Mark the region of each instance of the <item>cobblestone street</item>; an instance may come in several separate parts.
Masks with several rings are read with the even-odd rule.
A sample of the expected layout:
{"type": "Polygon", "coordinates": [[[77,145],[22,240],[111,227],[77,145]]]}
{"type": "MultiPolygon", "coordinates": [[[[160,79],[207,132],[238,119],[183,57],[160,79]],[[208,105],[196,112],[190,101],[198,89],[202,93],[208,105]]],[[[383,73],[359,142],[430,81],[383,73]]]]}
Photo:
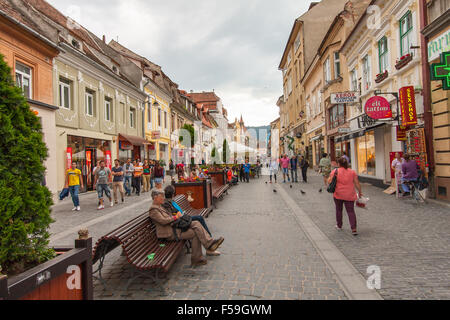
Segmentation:
{"type": "MultiPolygon", "coordinates": [[[[385,299],[450,299],[450,256],[448,250],[450,239],[448,234],[450,209],[433,204],[417,205],[383,194],[382,190],[368,185],[363,185],[363,189],[370,200],[368,210],[357,209],[359,236],[354,238],[350,233],[347,217],[344,213],[344,231],[338,232],[335,228],[334,205],[328,192],[319,193],[321,178],[313,174],[308,184],[285,184],[269,185],[265,176],[233,187],[206,221],[213,235],[226,237],[219,257],[208,257],[208,265],[195,268],[190,268],[190,256],[182,253],[163,282],[162,289],[156,286],[151,279],[139,278],[126,291],[122,290],[130,278],[130,268],[119,247],[107,256],[103,273],[108,287],[95,280],[95,299],[234,299],[349,299],[345,284],[316,248],[316,244],[310,240],[282,196],[284,191],[311,219],[314,223],[351,263],[363,278],[368,278],[367,267],[375,264],[381,268],[381,290],[377,291],[385,299]],[[300,189],[307,193],[302,196],[300,189]]],[[[95,210],[96,203],[95,196],[91,194],[82,196],[85,210],[78,213],[71,212],[69,202],[56,206],[53,215],[57,222],[52,225],[52,245],[71,245],[78,229],[87,225],[95,244],[98,238],[148,209],[151,202],[148,194],[127,198],[126,203],[99,212],[95,210]]]]}

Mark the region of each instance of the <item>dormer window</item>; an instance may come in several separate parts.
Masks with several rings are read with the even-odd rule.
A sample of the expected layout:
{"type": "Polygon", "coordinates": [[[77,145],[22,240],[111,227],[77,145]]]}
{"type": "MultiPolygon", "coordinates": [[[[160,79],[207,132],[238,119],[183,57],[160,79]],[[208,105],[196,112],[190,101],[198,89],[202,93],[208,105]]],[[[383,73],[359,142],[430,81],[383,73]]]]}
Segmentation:
{"type": "Polygon", "coordinates": [[[118,73],[118,70],[116,66],[113,66],[112,69],[114,73],[118,73]]]}
{"type": "Polygon", "coordinates": [[[80,49],[80,45],[78,41],[75,39],[73,39],[72,42],[72,44],[75,48],[80,49]]]}

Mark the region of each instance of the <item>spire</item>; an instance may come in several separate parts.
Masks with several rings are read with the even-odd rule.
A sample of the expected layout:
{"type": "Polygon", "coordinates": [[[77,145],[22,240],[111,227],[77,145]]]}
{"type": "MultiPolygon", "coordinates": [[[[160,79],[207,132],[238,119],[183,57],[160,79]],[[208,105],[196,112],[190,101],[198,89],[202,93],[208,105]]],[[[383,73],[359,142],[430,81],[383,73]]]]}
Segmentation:
{"type": "Polygon", "coordinates": [[[242,116],[242,115],[241,113],[240,123],[244,123],[242,116]]]}

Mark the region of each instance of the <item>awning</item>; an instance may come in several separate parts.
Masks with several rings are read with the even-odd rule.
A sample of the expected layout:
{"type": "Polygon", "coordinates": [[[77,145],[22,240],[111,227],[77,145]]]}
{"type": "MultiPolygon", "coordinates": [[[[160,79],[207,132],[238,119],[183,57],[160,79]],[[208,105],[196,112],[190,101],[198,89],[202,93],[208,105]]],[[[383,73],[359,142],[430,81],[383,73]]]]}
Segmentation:
{"type": "Polygon", "coordinates": [[[126,140],[133,145],[138,146],[152,144],[152,143],[141,137],[134,136],[122,134],[119,134],[119,138],[120,137],[126,140]]]}

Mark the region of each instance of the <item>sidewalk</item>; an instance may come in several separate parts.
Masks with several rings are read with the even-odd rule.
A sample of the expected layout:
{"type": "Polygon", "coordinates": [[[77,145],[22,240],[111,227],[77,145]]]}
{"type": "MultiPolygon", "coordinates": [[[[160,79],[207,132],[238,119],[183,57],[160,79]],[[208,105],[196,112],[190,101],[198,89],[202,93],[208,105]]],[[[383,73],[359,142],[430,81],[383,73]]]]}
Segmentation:
{"type": "Polygon", "coordinates": [[[380,294],[386,299],[450,299],[450,210],[446,207],[432,203],[424,204],[415,204],[413,200],[400,199],[384,194],[383,190],[367,184],[362,185],[364,195],[370,198],[367,210],[357,208],[358,230],[359,236],[355,237],[351,235],[347,216],[344,212],[344,231],[338,232],[335,228],[335,210],[332,196],[323,188],[322,194],[317,191],[323,187],[322,177],[310,172],[309,184],[297,183],[290,189],[290,184],[281,184],[286,191],[309,216],[314,222],[354,265],[362,275],[367,276],[367,268],[372,265],[381,267],[382,279],[380,294]],[[307,193],[302,196],[300,189],[307,193]]]}

